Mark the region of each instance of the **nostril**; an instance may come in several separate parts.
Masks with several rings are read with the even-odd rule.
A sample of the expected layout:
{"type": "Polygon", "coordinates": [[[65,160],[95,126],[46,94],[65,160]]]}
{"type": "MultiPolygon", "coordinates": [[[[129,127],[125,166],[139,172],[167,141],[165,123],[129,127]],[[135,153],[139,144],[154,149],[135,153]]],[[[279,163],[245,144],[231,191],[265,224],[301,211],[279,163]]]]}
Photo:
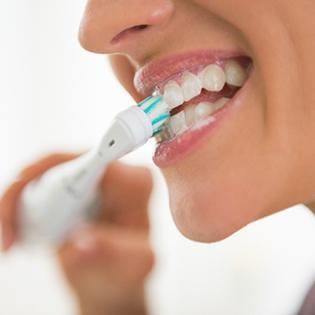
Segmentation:
{"type": "Polygon", "coordinates": [[[141,32],[145,30],[150,26],[148,25],[142,24],[144,25],[139,25],[133,26],[129,28],[124,30],[118,34],[111,40],[111,44],[115,44],[117,43],[126,37],[134,33],[136,33],[141,32]]]}
{"type": "Polygon", "coordinates": [[[132,26],[131,30],[140,31],[145,29],[148,28],[148,25],[138,25],[133,27],[132,26]]]}

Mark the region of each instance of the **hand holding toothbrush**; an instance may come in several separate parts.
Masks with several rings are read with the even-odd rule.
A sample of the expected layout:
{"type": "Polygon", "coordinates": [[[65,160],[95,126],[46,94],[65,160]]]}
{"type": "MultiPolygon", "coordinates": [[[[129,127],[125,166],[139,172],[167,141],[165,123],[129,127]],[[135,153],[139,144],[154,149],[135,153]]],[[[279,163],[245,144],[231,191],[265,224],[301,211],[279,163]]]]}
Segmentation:
{"type": "MultiPolygon", "coordinates": [[[[148,239],[149,226],[147,209],[152,185],[151,175],[145,168],[127,166],[114,161],[108,168],[101,182],[101,193],[102,205],[99,219],[83,230],[77,231],[59,247],[58,255],[66,277],[78,298],[82,315],[125,314],[145,314],[144,295],[144,282],[146,277],[153,265],[153,256],[148,239]]],[[[57,154],[46,158],[34,164],[26,169],[15,183],[9,188],[0,201],[0,215],[3,234],[4,249],[8,250],[18,238],[16,205],[21,191],[26,184],[38,177],[50,168],[58,164],[69,161],[77,156],[69,154],[57,154]]]]}

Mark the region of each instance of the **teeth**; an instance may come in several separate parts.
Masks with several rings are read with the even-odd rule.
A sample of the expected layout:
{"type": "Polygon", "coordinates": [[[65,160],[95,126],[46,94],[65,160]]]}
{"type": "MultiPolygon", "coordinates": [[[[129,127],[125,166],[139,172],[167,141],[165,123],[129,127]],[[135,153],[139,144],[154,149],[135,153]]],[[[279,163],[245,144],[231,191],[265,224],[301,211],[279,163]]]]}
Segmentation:
{"type": "Polygon", "coordinates": [[[168,82],[164,89],[164,100],[169,106],[172,109],[184,103],[184,96],[181,88],[175,81],[172,81],[168,82]]]}
{"type": "MultiPolygon", "coordinates": [[[[180,80],[180,85],[174,80],[169,81],[165,86],[163,96],[165,102],[165,106],[171,110],[194,98],[200,94],[203,88],[211,92],[218,92],[222,90],[226,83],[233,86],[242,87],[247,78],[247,73],[239,63],[234,60],[228,60],[224,66],[224,70],[219,66],[215,64],[210,64],[197,75],[194,74],[187,71],[182,76],[180,80]]],[[[164,141],[172,138],[184,132],[195,125],[200,121],[206,118],[211,119],[213,113],[225,106],[230,99],[223,97],[213,103],[209,102],[202,102],[197,105],[188,105],[181,111],[169,119],[165,126],[165,129],[157,135],[158,141],[164,141]]],[[[162,111],[165,111],[164,106],[162,111]]]]}
{"type": "Polygon", "coordinates": [[[196,121],[195,118],[195,107],[194,105],[190,105],[188,106],[184,109],[185,113],[186,124],[188,128],[189,127],[193,126],[196,121]]]}
{"type": "Polygon", "coordinates": [[[239,87],[242,87],[247,78],[247,75],[245,70],[240,64],[233,60],[231,60],[226,63],[225,68],[226,80],[227,84],[239,87]]]}
{"type": "Polygon", "coordinates": [[[212,114],[215,110],[215,104],[208,102],[202,102],[198,104],[195,109],[195,114],[196,120],[200,120],[212,114]]]}
{"type": "Polygon", "coordinates": [[[174,80],[169,81],[164,88],[164,99],[170,108],[171,109],[177,107],[199,95],[203,88],[211,92],[218,92],[222,90],[226,83],[233,86],[241,87],[247,79],[247,74],[244,68],[239,63],[234,60],[228,60],[224,66],[224,70],[219,66],[215,64],[210,64],[199,73],[198,76],[189,72],[185,72],[182,76],[180,85],[174,80]]]}
{"type": "Polygon", "coordinates": [[[205,118],[210,119],[210,118],[215,119],[212,114],[223,107],[230,99],[223,97],[214,103],[208,102],[202,102],[197,105],[189,105],[185,107],[186,108],[170,118],[164,128],[156,137],[158,142],[162,142],[170,139],[184,132],[189,128],[193,127],[197,123],[205,118]]]}
{"type": "Polygon", "coordinates": [[[204,88],[209,91],[216,92],[221,91],[223,88],[226,82],[226,77],[225,73],[222,68],[217,65],[213,64],[212,64],[208,66],[200,73],[200,77],[202,82],[203,89],[204,88]]]}
{"type": "Polygon", "coordinates": [[[202,102],[198,104],[195,108],[195,118],[197,121],[202,119],[212,114],[218,110],[224,107],[229,100],[229,98],[227,98],[223,97],[214,103],[206,102],[202,102]]]}
{"type": "Polygon", "coordinates": [[[177,135],[187,130],[186,120],[185,119],[185,115],[184,111],[182,111],[177,114],[171,117],[170,120],[170,127],[172,131],[175,135],[177,135]]]}
{"type": "Polygon", "coordinates": [[[181,87],[185,101],[188,101],[192,99],[200,94],[202,89],[202,84],[199,78],[195,75],[189,72],[185,72],[182,78],[182,82],[181,87]]]}
{"type": "Polygon", "coordinates": [[[215,110],[219,110],[219,109],[223,108],[230,99],[228,98],[223,97],[217,101],[213,104],[215,108],[215,110]]]}

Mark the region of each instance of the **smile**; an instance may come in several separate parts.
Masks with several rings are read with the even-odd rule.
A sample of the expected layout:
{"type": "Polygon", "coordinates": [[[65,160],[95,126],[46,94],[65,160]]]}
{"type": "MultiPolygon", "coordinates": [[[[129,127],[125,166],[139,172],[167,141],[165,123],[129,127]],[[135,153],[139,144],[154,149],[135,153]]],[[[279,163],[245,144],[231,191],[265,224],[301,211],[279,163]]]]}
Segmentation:
{"type": "Polygon", "coordinates": [[[157,145],[154,160],[159,167],[165,167],[178,161],[195,148],[197,143],[220,125],[219,123],[237,103],[238,96],[249,77],[252,64],[251,59],[247,57],[219,52],[211,52],[203,51],[198,53],[186,54],[165,59],[157,63],[152,63],[138,71],[135,78],[135,85],[138,91],[145,96],[151,93],[156,92],[163,96],[164,100],[171,110],[171,116],[160,133],[156,135],[157,145]]]}

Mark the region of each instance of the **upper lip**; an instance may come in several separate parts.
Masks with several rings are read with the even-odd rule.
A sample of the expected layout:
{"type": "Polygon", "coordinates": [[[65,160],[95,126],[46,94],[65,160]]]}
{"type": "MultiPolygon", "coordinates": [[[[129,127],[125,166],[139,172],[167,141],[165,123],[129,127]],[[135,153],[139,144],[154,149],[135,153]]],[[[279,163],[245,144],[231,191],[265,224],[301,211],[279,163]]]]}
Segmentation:
{"type": "Polygon", "coordinates": [[[185,71],[195,71],[209,64],[217,62],[221,60],[237,57],[241,55],[240,53],[218,50],[202,50],[198,51],[175,54],[156,61],[152,61],[140,68],[136,73],[134,79],[134,84],[137,91],[144,97],[146,97],[153,93],[156,88],[161,89],[169,81],[185,71]]]}

